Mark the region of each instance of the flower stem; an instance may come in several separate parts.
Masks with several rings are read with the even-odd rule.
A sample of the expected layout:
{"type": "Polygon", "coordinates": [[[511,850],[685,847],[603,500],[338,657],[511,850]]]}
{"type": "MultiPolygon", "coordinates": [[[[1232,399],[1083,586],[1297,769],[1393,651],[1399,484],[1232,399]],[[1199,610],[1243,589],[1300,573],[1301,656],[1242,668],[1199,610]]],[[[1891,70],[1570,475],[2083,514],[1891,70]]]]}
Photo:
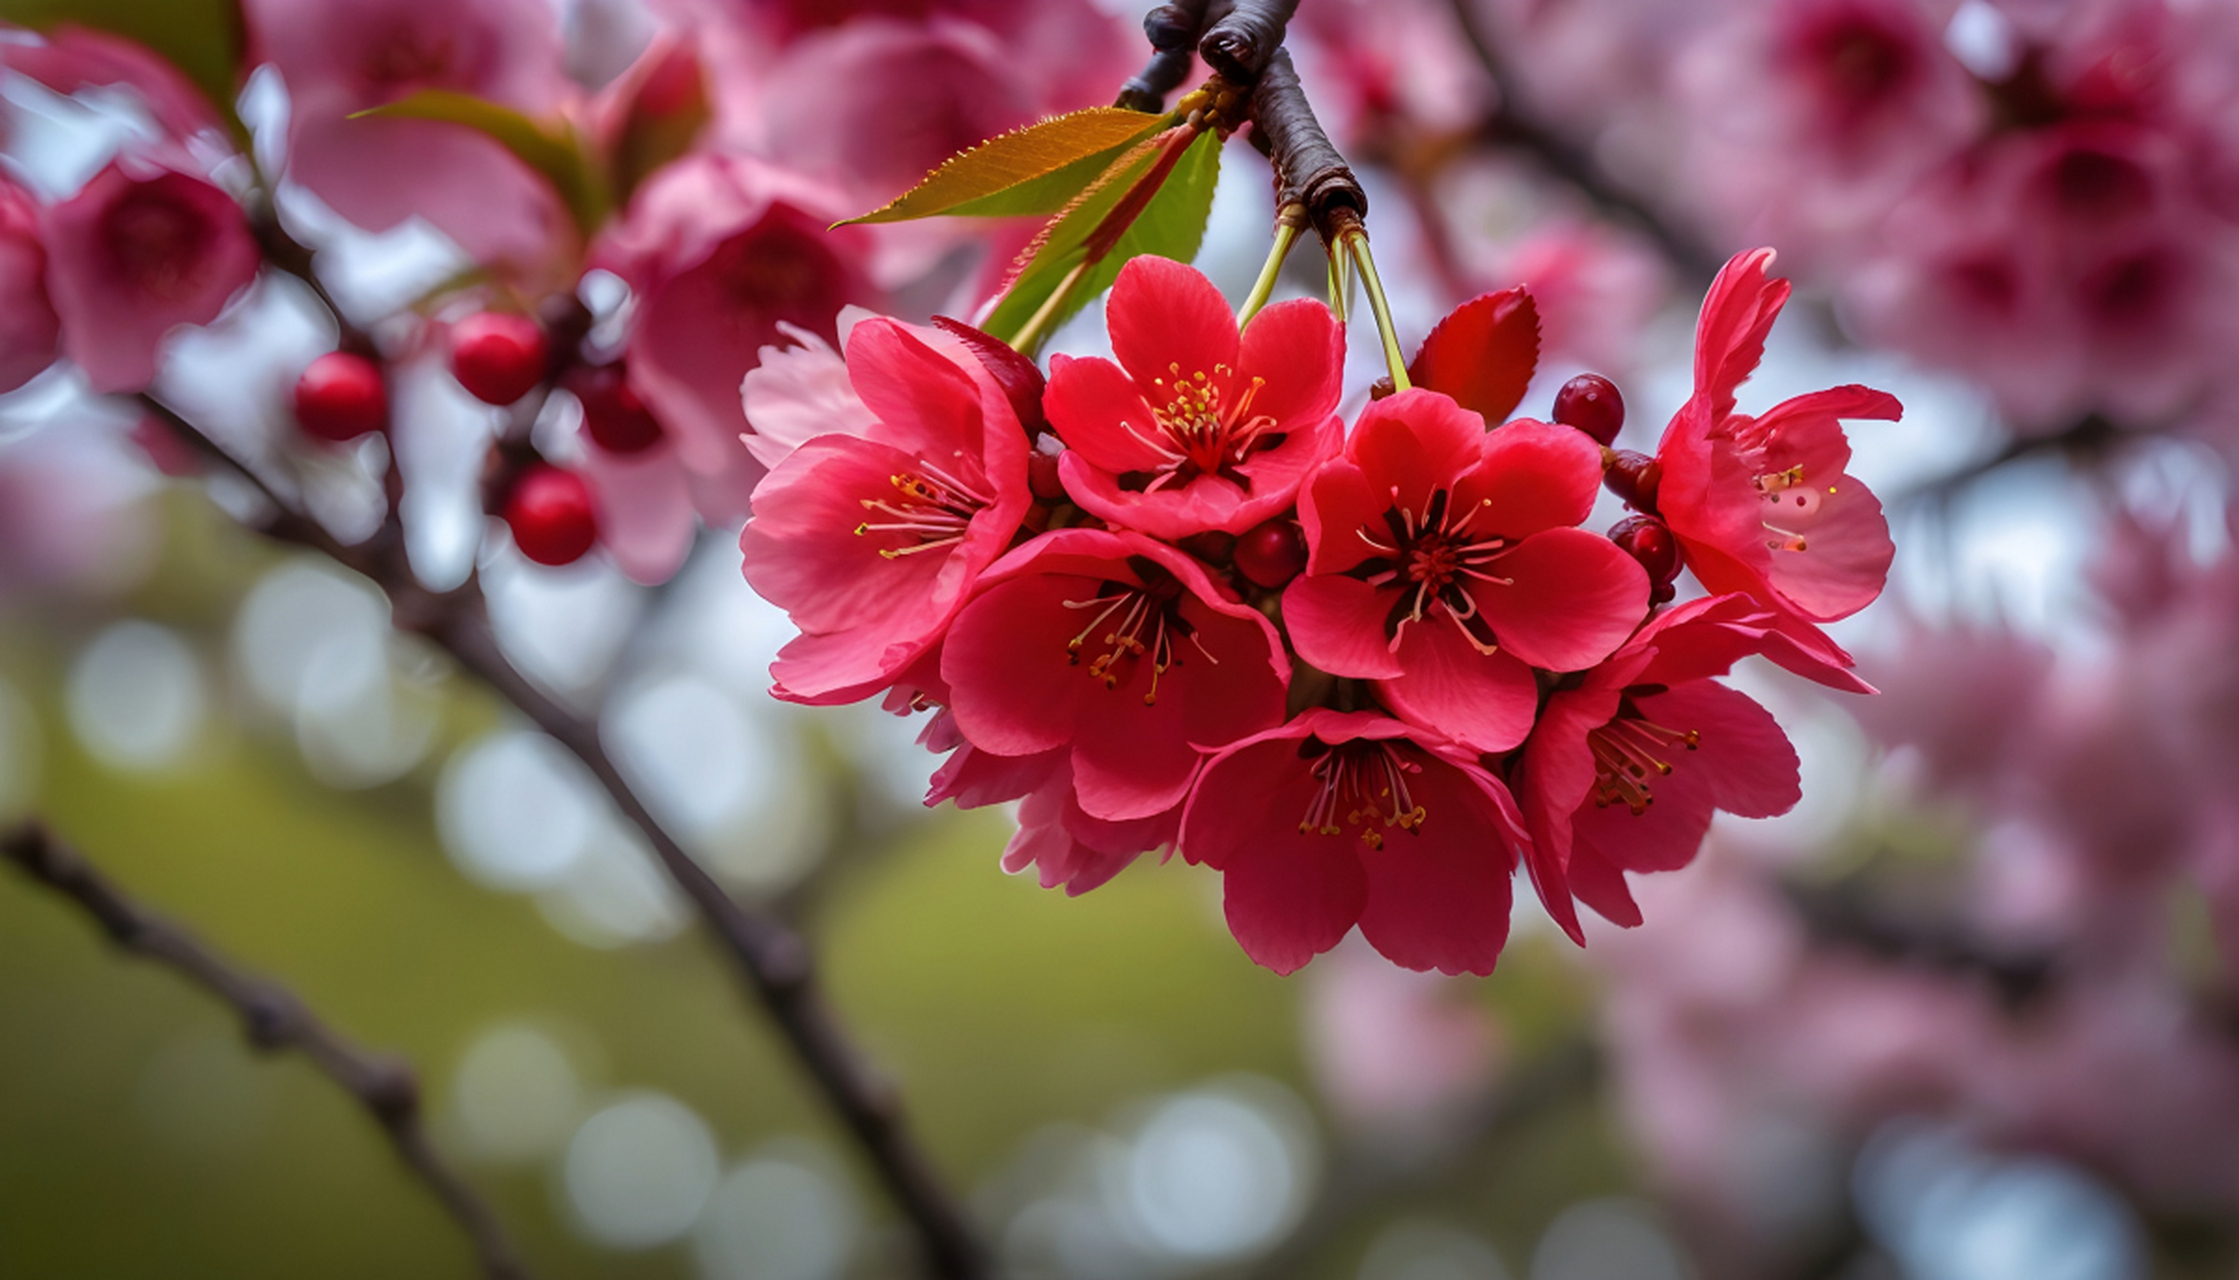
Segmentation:
{"type": "Polygon", "coordinates": [[[1385,293],[1373,262],[1366,233],[1357,226],[1341,236],[1341,243],[1357,264],[1367,292],[1384,350],[1389,374],[1395,391],[1405,391],[1412,387],[1385,293]]]}
{"type": "Polygon", "coordinates": [[[1350,284],[1345,255],[1341,246],[1328,254],[1328,290],[1330,308],[1341,325],[1349,321],[1349,300],[1350,284]]]}
{"type": "Polygon", "coordinates": [[[1237,322],[1240,329],[1250,321],[1270,298],[1284,263],[1295,242],[1304,220],[1303,205],[1286,205],[1277,215],[1273,243],[1268,257],[1249,295],[1237,314],[1237,322]]]}
{"type": "Polygon", "coordinates": [[[1088,269],[1095,264],[1095,259],[1085,258],[1072,267],[1041,305],[1011,340],[1011,346],[1030,358],[1047,336],[1045,329],[1049,328],[1054,317],[1060,312],[1088,269]]]}

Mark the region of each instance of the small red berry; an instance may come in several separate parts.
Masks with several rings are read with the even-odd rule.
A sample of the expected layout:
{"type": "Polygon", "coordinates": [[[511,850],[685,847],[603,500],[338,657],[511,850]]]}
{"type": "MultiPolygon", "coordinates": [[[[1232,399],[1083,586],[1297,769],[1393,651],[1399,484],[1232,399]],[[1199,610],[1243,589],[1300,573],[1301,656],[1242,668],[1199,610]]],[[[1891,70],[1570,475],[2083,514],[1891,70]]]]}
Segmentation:
{"type": "Polygon", "coordinates": [[[1574,427],[1605,447],[1612,444],[1624,425],[1625,411],[1620,392],[1608,378],[1594,374],[1583,374],[1569,380],[1559,390],[1554,401],[1553,416],[1556,422],[1574,427]]]}
{"type": "Polygon", "coordinates": [[[583,407],[586,431],[599,447],[613,454],[634,454],[653,447],[663,438],[664,430],[629,384],[622,365],[610,364],[577,369],[566,383],[583,407]]]}
{"type": "Polygon", "coordinates": [[[1657,511],[1656,501],[1660,485],[1661,465],[1656,459],[1640,452],[1628,450],[1605,452],[1605,486],[1633,509],[1653,514],[1657,511]]]}
{"type": "Polygon", "coordinates": [[[345,442],[384,428],[389,416],[388,397],[380,368],[363,356],[337,350],[318,357],[304,371],[294,388],[294,408],[297,424],[309,435],[331,442],[345,442]]]}
{"type": "Polygon", "coordinates": [[[521,399],[543,379],[549,358],[544,333],[532,319],[511,313],[483,312],[460,321],[450,330],[451,365],[455,378],[472,396],[494,405],[509,405],[521,399]]]}
{"type": "Polygon", "coordinates": [[[1609,538],[1638,561],[1647,572],[1651,586],[1651,603],[1660,603],[1672,599],[1675,594],[1673,583],[1680,566],[1679,548],[1669,530],[1659,518],[1634,514],[1609,529],[1609,538]]]}
{"type": "Polygon", "coordinates": [[[501,515],[510,527],[517,546],[529,560],[548,566],[562,566],[580,559],[597,542],[597,526],[590,488],[578,474],[541,463],[532,466],[514,483],[501,515]]]}
{"type": "Polygon", "coordinates": [[[1233,554],[1233,565],[1247,580],[1265,589],[1274,590],[1285,586],[1304,569],[1307,561],[1307,549],[1298,525],[1289,519],[1276,518],[1256,526],[1240,536],[1233,554]]]}

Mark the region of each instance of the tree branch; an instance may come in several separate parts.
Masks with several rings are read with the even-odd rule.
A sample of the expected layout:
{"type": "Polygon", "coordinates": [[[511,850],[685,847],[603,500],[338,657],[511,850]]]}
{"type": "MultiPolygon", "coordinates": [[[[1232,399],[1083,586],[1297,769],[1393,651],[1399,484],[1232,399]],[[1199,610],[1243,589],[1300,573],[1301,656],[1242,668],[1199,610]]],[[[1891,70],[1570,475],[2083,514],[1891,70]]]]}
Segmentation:
{"type": "Polygon", "coordinates": [[[143,906],[42,825],[29,821],[0,836],[0,856],[35,880],[75,901],[124,949],[174,970],[239,1013],[247,1041],[260,1052],[295,1051],[358,1101],[384,1132],[404,1163],[472,1242],[484,1275],[496,1280],[528,1280],[529,1275],[488,1204],[436,1151],[421,1121],[421,1088],[412,1067],[397,1056],[367,1051],[331,1027],[289,990],[270,979],[242,971],[178,923],[143,906]]]}
{"type": "Polygon", "coordinates": [[[276,513],[256,528],[268,538],[319,552],[369,578],[387,594],[396,627],[428,637],[582,761],[626,819],[639,831],[672,881],[684,893],[849,1132],[917,1233],[931,1271],[945,1280],[974,1280],[989,1273],[975,1232],[910,1131],[893,1085],[874,1071],[853,1044],[816,981],[814,959],[804,938],[775,913],[747,909],[732,898],[660,825],[605,750],[596,725],[551,698],[512,667],[497,642],[477,583],[439,594],[422,586],[408,567],[393,510],[381,533],[359,545],[342,545],[316,521],[296,511],[193,425],[153,400],[142,399],[203,455],[243,475],[269,498],[276,513]]]}

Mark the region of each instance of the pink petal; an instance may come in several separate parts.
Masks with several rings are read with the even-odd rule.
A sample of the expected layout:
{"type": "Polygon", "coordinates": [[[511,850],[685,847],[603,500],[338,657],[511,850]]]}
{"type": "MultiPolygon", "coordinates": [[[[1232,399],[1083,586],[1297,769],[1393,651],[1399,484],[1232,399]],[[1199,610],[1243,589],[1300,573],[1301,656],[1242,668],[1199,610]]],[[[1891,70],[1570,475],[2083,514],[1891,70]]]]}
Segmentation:
{"type": "Polygon", "coordinates": [[[1584,670],[1607,657],[1632,634],[1647,612],[1647,576],[1639,563],[1608,540],[1579,529],[1550,529],[1531,535],[1488,567],[1507,582],[1470,582],[1470,590],[1502,646],[1527,663],[1554,671],[1584,670]]]}
{"type": "Polygon", "coordinates": [[[1061,354],[1052,357],[1052,370],[1043,405],[1052,427],[1071,450],[1111,475],[1153,468],[1161,461],[1161,454],[1147,442],[1164,436],[1136,383],[1119,366],[1100,358],[1073,358],[1061,354]]]}
{"type": "Polygon", "coordinates": [[[1532,727],[1540,690],[1531,669],[1506,650],[1485,655],[1477,650],[1438,606],[1425,622],[1403,624],[1398,657],[1402,674],[1378,682],[1377,690],[1396,715],[1483,752],[1507,751],[1522,743],[1532,727]]]}
{"type": "Polygon", "coordinates": [[[1385,620],[1398,596],[1342,575],[1306,576],[1294,580],[1282,595],[1282,612],[1292,645],[1306,663],[1331,674],[1360,678],[1395,678],[1407,670],[1390,646],[1385,633],[1385,620]]]}
{"type": "Polygon", "coordinates": [[[1216,365],[1237,368],[1240,342],[1233,313],[1220,293],[1204,275],[1187,265],[1152,255],[1132,258],[1120,272],[1106,306],[1106,316],[1115,357],[1146,395],[1156,397],[1155,386],[1162,380],[1188,378],[1201,372],[1214,377],[1216,365]]]}
{"type": "Polygon", "coordinates": [[[587,451],[581,470],[597,498],[599,540],[631,580],[649,585],[665,582],[678,570],[692,546],[698,527],[682,468],[672,449],[665,444],[637,454],[616,455],[594,446],[587,451]]]}
{"type": "Polygon", "coordinates": [[[1388,836],[1382,849],[1365,853],[1358,861],[1367,874],[1368,897],[1358,919],[1364,937],[1391,961],[1411,969],[1486,975],[1492,971],[1508,936],[1515,855],[1504,837],[1508,819],[1493,800],[1454,766],[1432,760],[1413,783],[1413,794],[1427,814],[1418,832],[1388,836]]]}
{"type": "Polygon", "coordinates": [[[1577,526],[1589,516],[1602,482],[1601,448],[1582,432],[1567,426],[1520,419],[1498,427],[1484,437],[1481,461],[1455,482],[1452,501],[1455,511],[1474,510],[1467,527],[1492,535],[1520,538],[1544,529],[1577,526]]]}
{"type": "Polygon", "coordinates": [[[1252,318],[1242,334],[1239,369],[1245,379],[1264,378],[1252,401],[1251,412],[1271,416],[1282,430],[1293,431],[1334,414],[1341,396],[1346,335],[1326,305],[1315,299],[1293,299],[1269,305],[1252,318]]]}
{"type": "Polygon", "coordinates": [[[1634,702],[1646,719],[1701,733],[1698,749],[1675,763],[1675,770],[1699,767],[1716,807],[1740,816],[1755,818],[1776,816],[1790,810],[1801,798],[1798,760],[1793,748],[1771,714],[1749,697],[1728,687],[1704,680],[1674,686],[1664,693],[1636,696],[1634,702]]]}
{"type": "Polygon", "coordinates": [[[1894,558],[1894,547],[1880,501],[1862,482],[1847,476],[1814,495],[1815,511],[1802,519],[1783,513],[1770,518],[1806,539],[1805,550],[1773,552],[1771,580],[1774,588],[1795,610],[1816,621],[1830,621],[1851,615],[1879,598],[1894,558]]]}
{"type": "Polygon", "coordinates": [[[141,390],[154,378],[160,344],[174,326],[206,324],[217,317],[230,299],[254,280],[261,258],[240,207],[226,192],[198,178],[176,171],[132,172],[114,162],[93,177],[79,193],[47,213],[47,286],[61,326],[63,351],[84,370],[96,391],[114,393],[141,390]]]}
{"type": "Polygon", "coordinates": [[[1706,295],[1697,326],[1695,372],[1696,393],[1704,397],[1714,418],[1722,418],[1733,410],[1735,389],[1750,376],[1762,358],[1765,339],[1791,289],[1786,279],[1768,280],[1766,275],[1774,256],[1773,250],[1762,248],[1734,256],[1722,269],[1706,295]]]}

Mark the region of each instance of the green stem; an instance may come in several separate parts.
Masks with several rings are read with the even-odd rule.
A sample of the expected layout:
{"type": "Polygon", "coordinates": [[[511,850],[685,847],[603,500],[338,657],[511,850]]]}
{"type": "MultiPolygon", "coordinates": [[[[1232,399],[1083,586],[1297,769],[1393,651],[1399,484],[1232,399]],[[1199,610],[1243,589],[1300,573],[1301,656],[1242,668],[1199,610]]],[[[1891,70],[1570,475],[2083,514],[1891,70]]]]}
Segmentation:
{"type": "Polygon", "coordinates": [[[1348,293],[1349,289],[1345,256],[1341,246],[1329,253],[1328,291],[1330,308],[1341,325],[1349,321],[1348,293]]]}
{"type": "Polygon", "coordinates": [[[1375,267],[1365,231],[1355,230],[1341,236],[1342,243],[1357,264],[1367,292],[1384,350],[1389,373],[1395,392],[1411,389],[1405,360],[1392,318],[1388,302],[1375,267]]]}
{"type": "Polygon", "coordinates": [[[1285,206],[1278,216],[1271,251],[1249,295],[1237,314],[1237,322],[1240,329],[1250,321],[1271,297],[1282,267],[1295,242],[1304,218],[1303,206],[1285,206]]]}
{"type": "Polygon", "coordinates": [[[1085,258],[1072,268],[1013,338],[1010,344],[1017,350],[1031,358],[1047,335],[1044,331],[1064,306],[1072,293],[1095,260],[1085,258]]]}

